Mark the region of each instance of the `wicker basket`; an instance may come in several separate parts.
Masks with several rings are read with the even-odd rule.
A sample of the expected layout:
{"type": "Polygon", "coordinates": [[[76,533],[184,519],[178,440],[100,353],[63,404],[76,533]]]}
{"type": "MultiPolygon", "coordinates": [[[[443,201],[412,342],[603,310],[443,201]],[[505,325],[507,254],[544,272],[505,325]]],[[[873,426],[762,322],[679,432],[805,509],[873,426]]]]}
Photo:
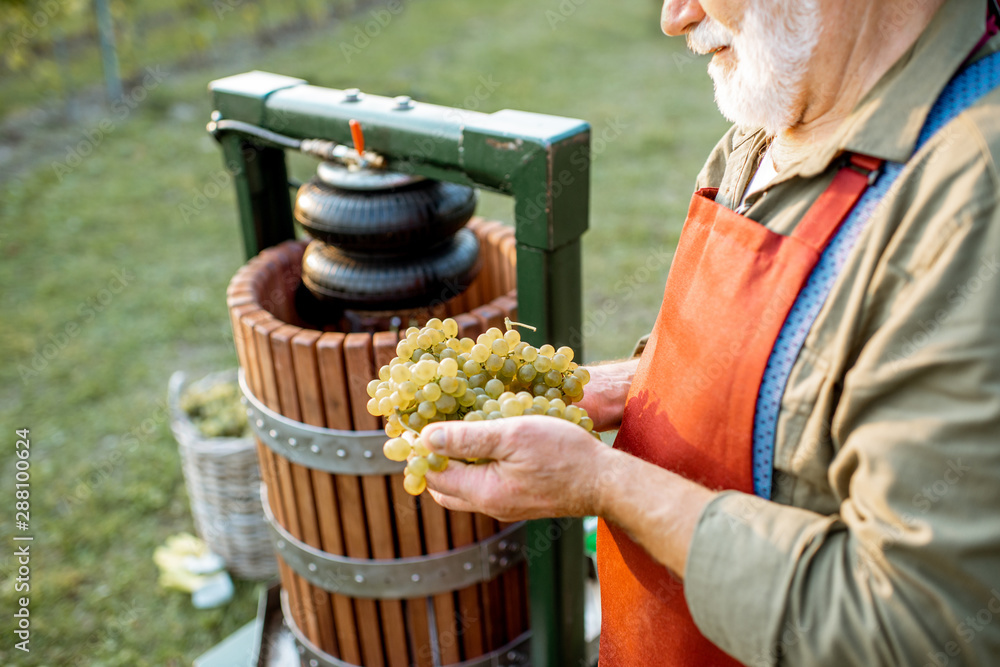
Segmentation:
{"type": "MultiPolygon", "coordinates": [[[[197,533],[212,551],[223,557],[230,572],[237,577],[258,580],[276,577],[277,569],[272,538],[265,520],[260,501],[260,481],[255,442],[253,438],[210,438],[203,435],[180,406],[180,399],[187,386],[185,374],[177,372],[170,378],[168,396],[172,430],[179,445],[185,482],[197,533]]],[[[236,381],[237,371],[233,369],[206,376],[191,386],[208,387],[221,382],[236,381]]]]}

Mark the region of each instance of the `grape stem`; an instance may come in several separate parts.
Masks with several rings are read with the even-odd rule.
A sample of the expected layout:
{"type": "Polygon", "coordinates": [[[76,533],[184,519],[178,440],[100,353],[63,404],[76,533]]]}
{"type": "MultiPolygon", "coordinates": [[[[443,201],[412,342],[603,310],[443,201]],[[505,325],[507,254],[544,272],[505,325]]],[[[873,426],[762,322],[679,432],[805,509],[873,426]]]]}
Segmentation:
{"type": "Polygon", "coordinates": [[[537,331],[537,327],[522,323],[514,321],[512,321],[509,317],[505,317],[504,320],[505,326],[508,331],[512,330],[515,326],[524,328],[528,329],[532,331],[537,331]]]}
{"type": "Polygon", "coordinates": [[[404,429],[409,431],[418,436],[420,435],[419,432],[414,429],[407,424],[403,422],[402,418],[402,414],[397,407],[393,410],[398,419],[399,423],[404,429]]]}

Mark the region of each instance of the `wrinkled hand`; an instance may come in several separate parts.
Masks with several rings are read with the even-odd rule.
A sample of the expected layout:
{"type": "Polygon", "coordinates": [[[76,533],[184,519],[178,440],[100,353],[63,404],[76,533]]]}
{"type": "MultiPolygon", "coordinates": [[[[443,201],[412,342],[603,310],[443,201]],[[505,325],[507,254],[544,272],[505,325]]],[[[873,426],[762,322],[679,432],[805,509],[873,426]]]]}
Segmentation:
{"type": "Polygon", "coordinates": [[[429,472],[426,477],[429,489],[437,502],[448,509],[481,512],[506,522],[546,517],[583,516],[596,513],[598,471],[609,448],[578,426],[557,418],[540,415],[478,422],[442,422],[429,425],[421,432],[432,451],[453,458],[447,470],[441,473],[429,472]],[[492,459],[489,463],[475,465],[460,463],[457,459],[492,459]]]}
{"type": "Polygon", "coordinates": [[[584,398],[576,404],[585,409],[592,420],[596,431],[603,431],[618,428],[621,424],[625,403],[638,363],[638,358],[616,363],[586,367],[592,378],[585,388],[584,398]]]}

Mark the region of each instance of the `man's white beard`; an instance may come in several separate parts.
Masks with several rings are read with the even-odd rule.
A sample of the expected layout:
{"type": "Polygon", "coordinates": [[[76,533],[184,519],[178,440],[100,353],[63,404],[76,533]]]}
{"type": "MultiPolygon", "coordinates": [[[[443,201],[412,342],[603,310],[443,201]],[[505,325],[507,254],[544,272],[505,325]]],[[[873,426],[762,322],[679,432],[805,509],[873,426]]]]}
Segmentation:
{"type": "Polygon", "coordinates": [[[738,34],[734,34],[708,16],[687,37],[689,48],[697,53],[708,53],[727,45],[731,50],[730,57],[735,56],[736,67],[721,65],[715,57],[707,69],[715,85],[715,98],[720,111],[730,121],[744,128],[763,127],[770,137],[796,124],[800,117],[799,98],[809,61],[818,41],[821,29],[817,0],[755,0],[748,5],[738,34]]]}

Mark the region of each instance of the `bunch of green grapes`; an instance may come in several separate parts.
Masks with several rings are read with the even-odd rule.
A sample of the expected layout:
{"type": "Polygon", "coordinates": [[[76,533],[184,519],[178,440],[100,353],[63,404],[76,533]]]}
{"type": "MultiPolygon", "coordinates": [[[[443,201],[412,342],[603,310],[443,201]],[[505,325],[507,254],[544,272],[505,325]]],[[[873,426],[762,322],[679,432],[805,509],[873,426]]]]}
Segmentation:
{"type": "Polygon", "coordinates": [[[384,455],[392,461],[409,461],[404,473],[404,487],[409,494],[418,495],[426,488],[425,475],[428,470],[443,471],[448,467],[448,459],[430,452],[419,437],[423,427],[430,423],[459,420],[478,421],[529,415],[544,415],[565,419],[592,433],[594,426],[586,411],[573,403],[581,399],[590,376],[587,370],[574,363],[572,348],[547,345],[536,348],[523,341],[508,318],[505,333],[493,327],[475,339],[458,337],[458,324],[454,319],[431,318],[423,328],[410,327],[396,349],[397,356],[379,370],[379,377],[369,383],[367,390],[370,397],[367,408],[372,415],[386,417],[385,431],[389,438],[384,447],[384,455]]]}

